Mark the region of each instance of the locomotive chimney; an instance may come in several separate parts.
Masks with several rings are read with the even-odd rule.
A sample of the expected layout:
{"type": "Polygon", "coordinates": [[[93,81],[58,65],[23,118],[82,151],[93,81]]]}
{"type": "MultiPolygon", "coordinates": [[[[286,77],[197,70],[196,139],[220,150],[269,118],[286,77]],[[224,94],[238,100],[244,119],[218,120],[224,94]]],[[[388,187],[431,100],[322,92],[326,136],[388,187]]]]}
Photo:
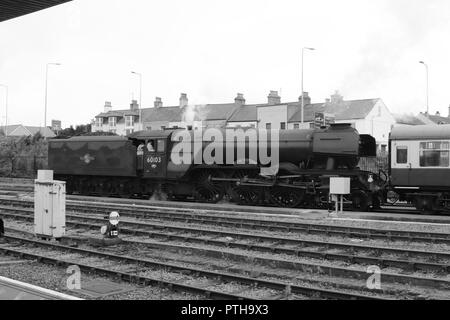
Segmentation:
{"type": "Polygon", "coordinates": [[[243,94],[241,93],[237,93],[237,97],[235,99],[235,104],[240,105],[240,106],[245,105],[246,100],[245,99],[243,94]]]}
{"type": "Polygon", "coordinates": [[[188,105],[188,101],[187,94],[185,93],[181,93],[180,100],[179,98],[180,105],[179,103],[180,108],[182,108],[188,105]]]}
{"type": "Polygon", "coordinates": [[[163,103],[161,98],[160,97],[156,97],[154,102],[154,106],[155,108],[159,108],[163,107],[163,103]]]}
{"type": "Polygon", "coordinates": [[[106,100],[104,107],[104,112],[107,113],[112,111],[112,107],[111,102],[107,101],[106,100]]]}
{"type": "Polygon", "coordinates": [[[271,105],[281,104],[281,98],[278,94],[278,91],[270,91],[269,95],[268,96],[268,104],[271,105]]]}
{"type": "MultiPolygon", "coordinates": [[[[309,93],[307,92],[303,92],[304,105],[308,105],[311,104],[311,98],[309,97],[309,93]]],[[[302,96],[300,96],[299,99],[300,103],[302,100],[302,96]]]]}
{"type": "Polygon", "coordinates": [[[130,105],[130,109],[133,110],[137,110],[139,109],[139,105],[137,101],[138,100],[132,100],[131,104],[130,105]]]}

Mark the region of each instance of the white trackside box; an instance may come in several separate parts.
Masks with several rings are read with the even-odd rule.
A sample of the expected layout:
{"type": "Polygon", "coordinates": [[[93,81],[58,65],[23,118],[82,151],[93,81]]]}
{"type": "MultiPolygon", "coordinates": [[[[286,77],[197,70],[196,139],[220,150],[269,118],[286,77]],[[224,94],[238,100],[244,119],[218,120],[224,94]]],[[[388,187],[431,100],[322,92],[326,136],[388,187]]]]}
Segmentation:
{"type": "Polygon", "coordinates": [[[43,237],[60,238],[65,235],[66,226],[66,204],[65,206],[66,198],[66,186],[65,182],[59,181],[43,181],[35,180],[35,199],[34,212],[35,234],[43,237]]]}
{"type": "Polygon", "coordinates": [[[343,195],[350,194],[350,178],[340,177],[330,177],[330,194],[335,195],[343,195]]]}

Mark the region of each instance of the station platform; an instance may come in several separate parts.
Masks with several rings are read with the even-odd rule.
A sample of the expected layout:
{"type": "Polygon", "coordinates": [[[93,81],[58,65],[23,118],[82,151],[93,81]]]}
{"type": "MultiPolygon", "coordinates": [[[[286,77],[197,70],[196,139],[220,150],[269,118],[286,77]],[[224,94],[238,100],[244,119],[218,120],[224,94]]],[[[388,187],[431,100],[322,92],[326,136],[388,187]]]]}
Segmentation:
{"type": "Polygon", "coordinates": [[[0,300],[82,300],[82,299],[72,296],[61,293],[36,286],[22,282],[0,276],[0,300]]]}

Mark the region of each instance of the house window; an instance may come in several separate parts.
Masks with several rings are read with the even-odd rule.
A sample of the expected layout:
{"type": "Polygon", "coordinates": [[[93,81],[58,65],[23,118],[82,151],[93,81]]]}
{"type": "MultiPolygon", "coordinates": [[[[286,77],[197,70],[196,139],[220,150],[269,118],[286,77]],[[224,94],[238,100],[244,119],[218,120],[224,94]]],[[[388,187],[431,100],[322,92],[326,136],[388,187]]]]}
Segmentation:
{"type": "Polygon", "coordinates": [[[299,129],[300,125],[297,123],[294,124],[294,129],[299,129]]]}
{"type": "Polygon", "coordinates": [[[314,129],[315,127],[315,123],[311,122],[309,125],[310,129],[314,129]]]}
{"type": "Polygon", "coordinates": [[[286,128],[286,123],[285,122],[281,122],[280,124],[280,128],[281,130],[285,130],[286,128]]]}
{"type": "Polygon", "coordinates": [[[148,125],[147,130],[152,130],[152,128],[153,127],[149,126],[148,125]]]}
{"type": "Polygon", "coordinates": [[[450,143],[446,142],[432,141],[434,142],[420,142],[420,167],[449,167],[449,163],[450,143]]]}
{"type": "Polygon", "coordinates": [[[251,124],[250,127],[251,128],[256,128],[255,124],[251,124]]]}
{"type": "Polygon", "coordinates": [[[383,145],[385,144],[381,145],[381,151],[382,153],[386,153],[387,149],[387,145],[383,145]]]}
{"type": "Polygon", "coordinates": [[[109,132],[116,134],[117,130],[115,129],[110,129],[109,132]]]}
{"type": "Polygon", "coordinates": [[[103,118],[98,117],[98,118],[95,119],[95,126],[97,127],[101,127],[103,124],[103,118]]]}
{"type": "Polygon", "coordinates": [[[396,152],[397,164],[405,164],[407,163],[408,153],[408,148],[404,146],[398,146],[396,152]]]}
{"type": "Polygon", "coordinates": [[[271,123],[266,123],[266,129],[269,130],[271,129],[271,123]]]}
{"type": "Polygon", "coordinates": [[[126,131],[126,135],[129,135],[133,133],[134,131],[134,129],[127,129],[126,131]]]}
{"type": "Polygon", "coordinates": [[[109,117],[109,126],[112,127],[116,127],[117,122],[117,118],[115,117],[109,117]]]}
{"type": "Polygon", "coordinates": [[[133,127],[134,125],[134,116],[126,116],[125,119],[125,126],[128,127],[133,127]]]}

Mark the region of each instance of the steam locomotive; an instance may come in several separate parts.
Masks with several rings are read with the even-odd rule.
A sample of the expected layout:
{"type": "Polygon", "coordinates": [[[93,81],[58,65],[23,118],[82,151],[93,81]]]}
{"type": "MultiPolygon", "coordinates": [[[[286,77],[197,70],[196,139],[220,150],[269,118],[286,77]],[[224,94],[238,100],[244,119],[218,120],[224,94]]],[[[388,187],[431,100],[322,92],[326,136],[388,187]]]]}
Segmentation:
{"type": "Polygon", "coordinates": [[[354,209],[363,211],[379,207],[385,192],[385,182],[376,174],[360,170],[357,166],[360,157],[371,157],[376,155],[376,142],[372,136],[360,134],[348,124],[334,124],[327,128],[277,131],[277,140],[270,139],[272,131],[264,132],[236,131],[214,129],[215,138],[192,130],[139,131],[126,137],[110,136],[82,137],[60,140],[49,140],[49,169],[54,171],[56,179],[67,182],[67,194],[119,197],[134,197],[149,198],[156,195],[163,195],[170,200],[191,200],[213,203],[225,200],[247,205],[267,205],[283,207],[305,207],[324,208],[329,206],[329,178],[335,176],[351,178],[351,193],[346,199],[354,209]],[[261,146],[271,149],[270,156],[278,155],[277,163],[265,163],[261,146]],[[207,161],[201,156],[206,153],[213,156],[213,161],[207,161]],[[224,139],[218,139],[221,134],[224,139]]]}

